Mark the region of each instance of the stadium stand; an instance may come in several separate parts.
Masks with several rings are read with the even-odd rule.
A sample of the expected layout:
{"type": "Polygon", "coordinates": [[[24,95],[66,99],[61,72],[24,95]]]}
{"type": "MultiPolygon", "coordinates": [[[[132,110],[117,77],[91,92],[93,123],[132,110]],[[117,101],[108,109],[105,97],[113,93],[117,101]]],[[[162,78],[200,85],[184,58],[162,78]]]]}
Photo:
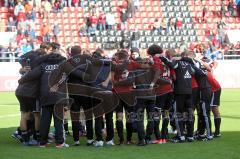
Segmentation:
{"type": "MultiPolygon", "coordinates": [[[[98,0],[96,6],[101,10],[114,14],[117,26],[115,30],[107,31],[96,31],[96,36],[90,36],[89,38],[85,36],[81,37],[79,35],[80,25],[87,22],[86,18],[89,14],[91,10],[92,1],[84,1],[84,7],[64,7],[62,12],[56,13],[51,12],[48,17],[43,19],[38,11],[35,25],[36,27],[36,35],[39,37],[41,33],[42,24],[47,23],[51,26],[56,22],[58,22],[60,28],[60,32],[58,40],[63,46],[67,45],[70,43],[76,43],[81,44],[82,47],[92,50],[100,46],[106,47],[105,43],[119,43],[122,39],[122,32],[126,33],[130,36],[137,25],[141,36],[140,41],[140,47],[144,49],[154,43],[161,44],[162,47],[167,48],[175,48],[180,47],[183,43],[200,42],[205,42],[210,34],[216,35],[218,32],[218,23],[221,19],[221,9],[222,1],[220,0],[213,1],[213,0],[206,1],[194,0],[179,0],[175,1],[173,0],[169,1],[163,0],[140,0],[140,5],[133,16],[127,20],[128,25],[126,27],[124,31],[120,30],[119,26],[121,22],[120,17],[121,15],[119,11],[120,6],[125,2],[121,0],[98,0]],[[171,19],[180,20],[181,22],[181,28],[171,31],[161,30],[160,34],[153,31],[151,25],[153,25],[155,19],[165,19],[168,23],[171,19]],[[204,21],[203,14],[204,8],[206,12],[204,21]]],[[[240,24],[239,23],[240,19],[236,16],[232,16],[227,12],[228,8],[228,1],[223,1],[226,12],[222,18],[225,24],[224,29],[238,29],[240,24]]],[[[9,16],[13,16],[13,8],[1,7],[0,10],[1,17],[5,20],[6,24],[9,16]]],[[[235,3],[234,6],[234,15],[237,15],[237,8],[235,3]]],[[[42,40],[40,36],[39,40],[42,40]]]]}

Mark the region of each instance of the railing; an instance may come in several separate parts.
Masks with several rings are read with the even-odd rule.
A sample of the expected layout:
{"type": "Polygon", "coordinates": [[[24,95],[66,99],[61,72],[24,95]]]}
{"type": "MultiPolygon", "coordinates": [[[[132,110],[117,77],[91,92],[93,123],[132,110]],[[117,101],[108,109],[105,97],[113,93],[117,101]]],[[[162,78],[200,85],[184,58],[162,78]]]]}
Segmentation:
{"type": "Polygon", "coordinates": [[[20,57],[16,56],[21,53],[19,52],[0,52],[0,62],[18,62],[18,58],[20,57]]]}
{"type": "Polygon", "coordinates": [[[16,26],[0,26],[0,32],[16,32],[17,30],[16,26]],[[10,31],[6,30],[9,28],[12,30],[10,31]]]}
{"type": "Polygon", "coordinates": [[[240,54],[239,54],[235,54],[239,52],[240,53],[240,50],[227,50],[225,53],[224,57],[223,55],[223,60],[231,60],[235,59],[233,60],[240,59],[240,54]]]}

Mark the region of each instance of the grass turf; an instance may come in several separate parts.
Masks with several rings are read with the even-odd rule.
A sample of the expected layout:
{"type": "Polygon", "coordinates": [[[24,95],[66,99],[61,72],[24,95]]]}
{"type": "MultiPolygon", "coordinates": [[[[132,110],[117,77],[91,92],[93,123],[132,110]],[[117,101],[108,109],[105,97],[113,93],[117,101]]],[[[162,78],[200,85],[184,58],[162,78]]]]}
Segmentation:
{"type": "MultiPolygon", "coordinates": [[[[128,145],[108,147],[98,148],[84,146],[86,142],[84,138],[81,139],[81,145],[78,147],[71,147],[68,149],[57,149],[53,146],[48,148],[43,149],[36,147],[24,147],[11,138],[11,135],[19,124],[19,120],[20,116],[18,102],[13,93],[0,93],[0,153],[1,159],[11,159],[20,158],[28,159],[32,158],[43,159],[55,158],[59,159],[66,158],[85,158],[90,159],[95,158],[99,159],[104,158],[123,159],[127,158],[147,159],[145,158],[156,159],[163,158],[172,159],[193,159],[191,158],[200,159],[204,158],[219,159],[240,159],[239,153],[240,147],[240,141],[239,137],[240,133],[240,89],[224,89],[222,93],[221,104],[220,108],[222,117],[222,137],[208,142],[199,142],[178,144],[168,143],[164,145],[149,145],[145,147],[138,147],[134,145],[128,146],[128,145]]],[[[68,138],[66,142],[72,144],[72,138],[68,138]]]]}

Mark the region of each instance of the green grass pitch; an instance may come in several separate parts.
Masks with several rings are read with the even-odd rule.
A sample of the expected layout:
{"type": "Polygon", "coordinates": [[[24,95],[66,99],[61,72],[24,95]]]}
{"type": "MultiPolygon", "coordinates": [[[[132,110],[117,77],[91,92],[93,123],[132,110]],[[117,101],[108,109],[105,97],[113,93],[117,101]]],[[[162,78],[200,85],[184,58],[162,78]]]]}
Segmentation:
{"type": "MultiPolygon", "coordinates": [[[[0,159],[30,159],[34,158],[39,159],[64,159],[68,158],[81,159],[90,159],[94,158],[99,159],[105,158],[120,159],[194,159],[209,159],[207,158],[216,159],[240,159],[239,150],[240,152],[240,89],[225,89],[222,91],[221,106],[220,108],[222,117],[222,137],[208,142],[199,142],[178,144],[170,143],[162,145],[149,145],[145,147],[138,147],[134,145],[128,146],[128,145],[98,148],[85,146],[85,138],[81,138],[81,145],[78,147],[71,147],[67,149],[57,149],[53,146],[44,149],[36,147],[24,147],[11,138],[11,135],[19,124],[19,120],[20,116],[18,103],[14,93],[0,93],[0,159]]],[[[71,137],[66,140],[71,145],[73,142],[71,137]]]]}

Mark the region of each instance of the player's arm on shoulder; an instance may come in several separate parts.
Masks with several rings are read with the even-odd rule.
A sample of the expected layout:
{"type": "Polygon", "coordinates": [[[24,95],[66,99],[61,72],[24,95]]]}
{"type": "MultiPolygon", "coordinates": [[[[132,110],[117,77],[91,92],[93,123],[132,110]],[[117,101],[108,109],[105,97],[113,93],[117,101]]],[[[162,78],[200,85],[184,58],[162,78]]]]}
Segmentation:
{"type": "Polygon", "coordinates": [[[35,80],[38,79],[41,75],[41,66],[39,66],[35,68],[27,73],[21,77],[21,79],[17,82],[21,83],[25,83],[24,82],[35,80]]]}

